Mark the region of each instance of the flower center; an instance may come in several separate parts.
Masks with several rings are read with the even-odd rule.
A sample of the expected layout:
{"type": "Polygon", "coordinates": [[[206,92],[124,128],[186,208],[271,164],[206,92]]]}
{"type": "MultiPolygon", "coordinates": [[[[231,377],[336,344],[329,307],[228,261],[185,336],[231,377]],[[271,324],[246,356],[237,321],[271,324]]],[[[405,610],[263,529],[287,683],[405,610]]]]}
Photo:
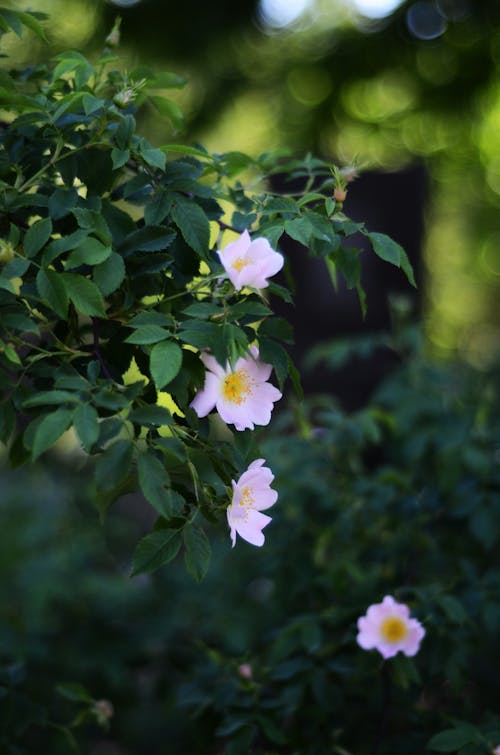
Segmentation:
{"type": "Polygon", "coordinates": [[[241,498],[239,502],[239,506],[243,506],[246,508],[253,508],[254,499],[253,494],[253,488],[248,486],[243,488],[241,492],[241,498]]]}
{"type": "Polygon", "coordinates": [[[395,643],[399,642],[405,638],[407,634],[407,627],[404,621],[398,617],[387,617],[382,623],[380,629],[383,639],[391,643],[395,643]]]}
{"type": "Polygon", "coordinates": [[[243,369],[227,375],[224,379],[222,390],[223,395],[226,400],[236,404],[240,404],[244,402],[248,395],[252,393],[251,387],[252,383],[247,371],[243,369]]]}
{"type": "Polygon", "coordinates": [[[250,264],[249,260],[241,257],[240,257],[233,261],[232,268],[238,271],[239,272],[245,267],[250,264]]]}

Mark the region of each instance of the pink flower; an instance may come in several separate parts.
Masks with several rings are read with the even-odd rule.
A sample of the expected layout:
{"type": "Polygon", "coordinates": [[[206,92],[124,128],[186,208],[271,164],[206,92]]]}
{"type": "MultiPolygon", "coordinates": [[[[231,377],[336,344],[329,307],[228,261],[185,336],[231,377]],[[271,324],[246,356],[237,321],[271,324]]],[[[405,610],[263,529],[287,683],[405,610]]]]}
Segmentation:
{"type": "Polygon", "coordinates": [[[227,516],[233,548],[236,541],[236,532],[248,542],[257,546],[262,546],[265,539],[262,531],[272,518],[260,512],[270,507],[275,503],[278,497],[277,492],[270,487],[274,477],[270,469],[264,466],[265,460],[259,459],[252,462],[236,483],[232,480],[233,494],[231,503],[227,509],[227,516]]]}
{"type": "Polygon", "coordinates": [[[246,229],[237,240],[228,244],[222,251],[218,251],[219,258],[234,288],[238,291],[245,286],[261,289],[269,286],[267,278],[274,275],[283,267],[284,259],[282,255],[272,249],[267,239],[263,238],[250,239],[249,233],[246,229]]]}
{"type": "Polygon", "coordinates": [[[425,635],[425,630],[418,620],[410,618],[408,606],[397,602],[390,596],[386,596],[381,603],[372,605],[368,609],[366,615],[359,618],[357,624],[359,632],[357,636],[357,642],[364,649],[377,649],[385,659],[392,657],[400,651],[409,656],[413,656],[418,652],[420,643],[425,635]]]}
{"type": "Polygon", "coordinates": [[[500,745],[494,748],[492,752],[493,752],[493,755],[500,755],[500,745]]]}
{"type": "Polygon", "coordinates": [[[211,354],[202,353],[201,358],[207,369],[204,387],[198,391],[190,405],[199,417],[205,417],[214,407],[226,423],[234,424],[237,430],[254,429],[254,424],[263,426],[269,424],[274,403],[283,396],[280,391],[267,381],[272,371],[272,366],[259,361],[259,354],[257,346],[252,346],[247,356],[238,358],[233,370],[228,363],[224,369],[211,354]]]}
{"type": "Polygon", "coordinates": [[[251,665],[247,663],[243,663],[238,666],[238,672],[241,678],[245,679],[246,680],[251,680],[253,676],[253,672],[252,667],[251,665]]]}

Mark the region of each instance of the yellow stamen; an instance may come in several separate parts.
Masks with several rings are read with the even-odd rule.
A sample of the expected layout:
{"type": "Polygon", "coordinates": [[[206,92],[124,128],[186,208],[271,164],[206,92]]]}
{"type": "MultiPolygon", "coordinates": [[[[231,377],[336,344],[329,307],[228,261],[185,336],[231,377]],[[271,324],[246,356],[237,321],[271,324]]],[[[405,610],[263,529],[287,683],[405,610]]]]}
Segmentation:
{"type": "Polygon", "coordinates": [[[388,642],[394,643],[399,642],[405,638],[408,632],[406,624],[401,618],[393,616],[385,619],[382,623],[380,629],[383,638],[388,642]]]}
{"type": "Polygon", "coordinates": [[[240,404],[252,393],[252,381],[246,370],[242,369],[230,374],[225,377],[223,384],[222,392],[225,399],[233,403],[240,404]]]}
{"type": "Polygon", "coordinates": [[[239,257],[232,263],[232,268],[238,271],[239,272],[245,267],[249,264],[249,260],[239,257]]]}
{"type": "Polygon", "coordinates": [[[239,506],[245,506],[251,508],[254,502],[253,491],[253,487],[245,487],[241,492],[241,498],[239,502],[239,506]]]}

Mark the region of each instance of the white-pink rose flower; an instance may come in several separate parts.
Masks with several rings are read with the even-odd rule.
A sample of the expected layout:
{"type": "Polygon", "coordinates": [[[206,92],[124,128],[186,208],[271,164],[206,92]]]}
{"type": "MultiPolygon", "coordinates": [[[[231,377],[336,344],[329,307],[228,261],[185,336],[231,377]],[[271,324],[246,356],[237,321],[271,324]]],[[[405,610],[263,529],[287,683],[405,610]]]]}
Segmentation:
{"type": "Polygon", "coordinates": [[[277,273],[283,267],[284,259],[281,254],[272,249],[267,239],[262,237],[251,240],[249,233],[246,229],[238,239],[230,243],[222,250],[218,252],[220,260],[232,284],[237,291],[246,286],[258,289],[266,288],[269,284],[267,279],[277,273]]]}
{"type": "Polygon", "coordinates": [[[202,353],[201,358],[207,370],[203,389],[199,390],[190,405],[199,417],[207,416],[215,407],[221,417],[226,423],[235,425],[236,430],[254,429],[254,425],[267,425],[270,421],[274,403],[280,399],[282,395],[278,389],[267,381],[272,371],[272,366],[259,361],[259,352],[257,346],[252,346],[246,357],[239,357],[233,369],[228,363],[224,369],[211,354],[202,353]]]}
{"type": "Polygon", "coordinates": [[[418,620],[411,618],[408,606],[397,602],[390,596],[385,596],[382,602],[378,604],[374,604],[369,607],[365,616],[359,618],[357,623],[358,629],[357,642],[364,649],[377,649],[385,659],[392,657],[400,651],[409,656],[413,656],[418,652],[421,641],[425,635],[425,630],[418,620]]]}
{"type": "Polygon", "coordinates": [[[270,487],[274,477],[270,469],[264,466],[265,460],[259,459],[252,462],[246,471],[242,474],[237,482],[232,481],[233,493],[231,503],[227,509],[227,516],[233,548],[236,541],[236,533],[252,545],[262,546],[265,539],[262,531],[270,522],[272,518],[260,512],[274,505],[278,497],[277,492],[270,487]]]}

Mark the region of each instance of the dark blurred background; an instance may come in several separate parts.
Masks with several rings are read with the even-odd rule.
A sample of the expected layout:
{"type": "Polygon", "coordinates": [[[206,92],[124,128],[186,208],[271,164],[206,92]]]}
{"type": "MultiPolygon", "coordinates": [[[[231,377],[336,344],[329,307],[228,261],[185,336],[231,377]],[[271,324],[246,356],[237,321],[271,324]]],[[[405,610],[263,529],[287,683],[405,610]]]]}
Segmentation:
{"type": "MultiPolygon", "coordinates": [[[[30,35],[21,41],[12,34],[5,36],[3,67],[48,57],[69,46],[96,57],[117,15],[122,17],[120,53],[128,70],[140,64],[184,74],[189,82],[183,90],[173,92],[186,114],[185,129],[175,131],[167,120],[152,111],[142,113],[142,129],[154,143],[199,142],[215,151],[240,150],[253,154],[287,146],[298,156],[310,151],[341,165],[358,164],[362,175],[350,187],[345,207],[347,214],[365,221],[370,229],[388,233],[405,247],[417,271],[418,293],[412,292],[403,275],[371,260],[367,253],[363,276],[368,295],[368,317],[363,323],[355,294],[341,289],[335,297],[320,264],[304,263],[300,247],[284,244],[297,276],[296,357],[318,339],[376,331],[389,325],[388,293],[408,294],[413,311],[423,320],[428,349],[439,356],[460,356],[478,368],[486,368],[500,351],[498,297],[500,290],[500,155],[500,3],[493,0],[215,0],[209,3],[193,0],[29,0],[29,8],[49,13],[49,48],[30,35]]],[[[357,371],[359,399],[342,395],[341,376],[335,381],[347,406],[365,399],[372,388],[366,370],[357,371]]],[[[306,388],[328,388],[332,378],[328,373],[304,376],[306,388]]],[[[383,352],[372,365],[373,374],[387,371],[383,352]]],[[[25,8],[27,3],[17,0],[10,7],[25,8]]]]}

